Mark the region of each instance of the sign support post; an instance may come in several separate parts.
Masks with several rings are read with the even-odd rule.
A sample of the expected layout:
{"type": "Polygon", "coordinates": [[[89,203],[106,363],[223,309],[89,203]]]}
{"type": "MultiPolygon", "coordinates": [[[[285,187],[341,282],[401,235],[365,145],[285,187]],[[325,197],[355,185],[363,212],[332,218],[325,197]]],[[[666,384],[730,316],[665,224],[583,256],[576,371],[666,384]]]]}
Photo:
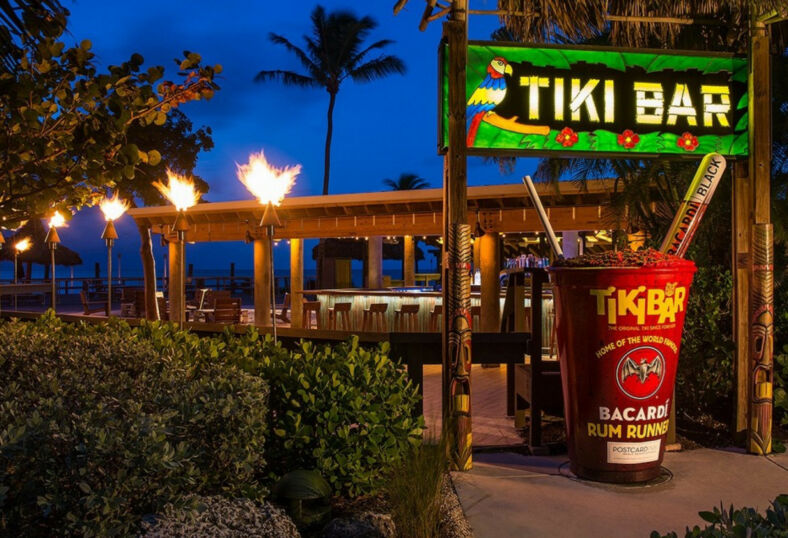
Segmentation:
{"type": "MultiPolygon", "coordinates": [[[[753,14],[751,21],[751,29],[749,86],[750,136],[749,181],[752,193],[743,200],[736,200],[736,204],[749,203],[748,219],[736,223],[745,227],[750,240],[746,265],[746,281],[737,283],[736,292],[749,295],[745,311],[743,301],[736,300],[736,320],[747,319],[749,335],[742,341],[737,341],[737,358],[746,360],[739,363],[739,375],[747,375],[748,406],[743,406],[748,412],[747,437],[747,451],[756,454],[769,454],[771,449],[773,353],[773,271],[771,250],[770,199],[771,177],[770,163],[771,155],[771,74],[768,25],[753,14]]],[[[741,405],[743,393],[738,395],[737,404],[741,405]]],[[[736,276],[743,276],[737,265],[736,276]]]]}
{"type": "Polygon", "coordinates": [[[466,73],[468,32],[467,19],[467,0],[453,0],[450,18],[444,25],[444,35],[448,43],[449,81],[448,88],[448,150],[444,158],[444,176],[443,189],[444,251],[442,269],[444,314],[442,322],[443,417],[449,439],[450,466],[454,470],[468,471],[472,466],[472,447],[470,374],[471,362],[470,271],[471,256],[470,243],[470,230],[467,214],[466,109],[466,73]]]}

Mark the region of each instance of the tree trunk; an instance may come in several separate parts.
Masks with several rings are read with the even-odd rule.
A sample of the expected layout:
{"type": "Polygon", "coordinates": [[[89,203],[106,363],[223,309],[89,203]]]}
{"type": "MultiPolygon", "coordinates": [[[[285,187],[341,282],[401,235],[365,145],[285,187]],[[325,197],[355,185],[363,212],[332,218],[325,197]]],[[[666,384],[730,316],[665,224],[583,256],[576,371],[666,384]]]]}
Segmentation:
{"type": "Polygon", "coordinates": [[[333,129],[333,114],[336,98],[336,92],[329,92],[330,98],[327,116],[327,127],[325,147],[324,174],[322,195],[327,195],[329,187],[330,153],[331,144],[333,129]]]}
{"type": "Polygon", "coordinates": [[[158,308],[158,303],[156,297],[156,276],[150,228],[138,223],[138,229],[141,239],[141,245],[140,252],[143,269],[145,296],[145,304],[146,318],[150,320],[156,320],[160,319],[158,308]]]}

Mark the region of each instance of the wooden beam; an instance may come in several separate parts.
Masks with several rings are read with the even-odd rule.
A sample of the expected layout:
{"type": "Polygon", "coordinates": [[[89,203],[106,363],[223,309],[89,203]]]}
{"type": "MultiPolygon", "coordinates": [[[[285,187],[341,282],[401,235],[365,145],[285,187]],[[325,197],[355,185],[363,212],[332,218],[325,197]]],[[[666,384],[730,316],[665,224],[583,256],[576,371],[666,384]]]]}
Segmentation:
{"type": "Polygon", "coordinates": [[[481,310],[479,331],[484,332],[500,332],[500,238],[498,233],[492,232],[487,232],[475,242],[480,243],[481,281],[480,298],[481,310]]]}
{"type": "Polygon", "coordinates": [[[382,244],[383,236],[370,236],[368,240],[368,276],[367,280],[369,289],[378,289],[383,287],[382,277],[383,271],[382,265],[383,243],[382,244]]]}
{"type": "Polygon", "coordinates": [[[290,239],[290,287],[291,309],[291,327],[296,328],[301,328],[303,305],[302,303],[303,299],[299,293],[303,290],[303,256],[304,252],[303,245],[303,240],[299,238],[290,239]]]}
{"type": "Polygon", "coordinates": [[[415,245],[413,235],[406,235],[403,239],[403,278],[405,286],[415,286],[415,245]]]}
{"type": "MultiPolygon", "coordinates": [[[[387,236],[415,235],[442,235],[442,215],[430,213],[402,214],[383,216],[352,216],[290,220],[283,220],[283,228],[277,228],[277,237],[282,239],[301,238],[325,238],[362,237],[374,235],[387,236]]],[[[598,206],[565,207],[550,207],[550,218],[556,231],[604,229],[612,215],[605,206],[600,213],[598,206]]],[[[531,233],[542,230],[537,214],[533,208],[509,208],[480,213],[485,220],[484,228],[500,233],[531,233]]],[[[216,241],[246,241],[249,228],[245,225],[225,225],[195,224],[186,234],[187,241],[199,242],[216,241]]],[[[167,233],[168,224],[150,226],[153,233],[167,233]]],[[[466,214],[467,223],[474,229],[476,222],[476,213],[466,214]]]]}

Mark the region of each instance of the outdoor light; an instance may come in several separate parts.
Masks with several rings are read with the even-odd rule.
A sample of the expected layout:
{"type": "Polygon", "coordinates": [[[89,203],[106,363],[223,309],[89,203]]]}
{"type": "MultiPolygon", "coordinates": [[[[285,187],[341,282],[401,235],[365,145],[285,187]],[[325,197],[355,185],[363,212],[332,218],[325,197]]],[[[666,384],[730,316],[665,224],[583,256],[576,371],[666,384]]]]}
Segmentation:
{"type": "Polygon", "coordinates": [[[271,315],[273,336],[276,343],[277,337],[275,312],[276,308],[273,247],[275,227],[281,226],[275,207],[279,205],[295,183],[295,179],[301,170],[301,165],[290,166],[282,168],[271,166],[266,159],[262,150],[258,153],[250,155],[249,162],[244,165],[237,165],[237,177],[258,200],[265,208],[260,225],[260,227],[265,229],[270,242],[270,264],[271,302],[271,315]]]}
{"type": "Polygon", "coordinates": [[[54,312],[56,309],[56,278],[55,251],[60,241],[60,240],[57,228],[65,225],[65,220],[62,214],[58,212],[55,212],[49,222],[49,230],[45,239],[50,251],[51,277],[51,305],[54,312]]]}
{"type": "MultiPolygon", "coordinates": [[[[29,249],[32,245],[30,238],[24,238],[17,241],[14,245],[14,284],[18,284],[18,258],[19,254],[29,249]]],[[[15,292],[14,297],[14,310],[17,310],[17,295],[15,292]]]]}
{"type": "Polygon", "coordinates": [[[176,291],[179,305],[176,320],[179,325],[183,325],[185,317],[185,233],[190,228],[185,214],[187,210],[197,204],[200,194],[196,189],[192,180],[167,170],[168,183],[166,186],[160,182],[154,182],[154,186],[174,205],[178,213],[172,228],[177,234],[180,263],[179,268],[180,286],[176,291]]]}
{"type": "Polygon", "coordinates": [[[127,203],[120,200],[117,193],[111,198],[105,198],[100,205],[101,210],[107,222],[101,236],[105,241],[108,253],[107,262],[107,298],[106,313],[109,318],[111,314],[112,288],[111,284],[112,276],[112,249],[114,242],[118,237],[118,235],[114,225],[114,221],[121,217],[128,207],[127,203]]]}

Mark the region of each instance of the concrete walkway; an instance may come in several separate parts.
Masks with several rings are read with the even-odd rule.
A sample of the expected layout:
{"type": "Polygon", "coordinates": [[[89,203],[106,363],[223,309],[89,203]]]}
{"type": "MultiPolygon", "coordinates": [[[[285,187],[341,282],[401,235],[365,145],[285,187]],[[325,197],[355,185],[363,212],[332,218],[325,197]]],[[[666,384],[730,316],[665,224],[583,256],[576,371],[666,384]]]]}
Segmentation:
{"type": "Polygon", "coordinates": [[[750,456],[737,451],[701,449],[667,454],[663,465],[672,473],[672,479],[651,487],[615,486],[578,480],[569,472],[567,456],[536,457],[508,453],[474,454],[474,469],[467,473],[454,473],[453,478],[462,505],[477,538],[536,537],[648,537],[653,529],[661,532],[676,531],[682,536],[686,526],[704,525],[697,513],[720,505],[749,506],[763,511],[778,494],[788,493],[788,453],[765,457],[750,456]]]}

